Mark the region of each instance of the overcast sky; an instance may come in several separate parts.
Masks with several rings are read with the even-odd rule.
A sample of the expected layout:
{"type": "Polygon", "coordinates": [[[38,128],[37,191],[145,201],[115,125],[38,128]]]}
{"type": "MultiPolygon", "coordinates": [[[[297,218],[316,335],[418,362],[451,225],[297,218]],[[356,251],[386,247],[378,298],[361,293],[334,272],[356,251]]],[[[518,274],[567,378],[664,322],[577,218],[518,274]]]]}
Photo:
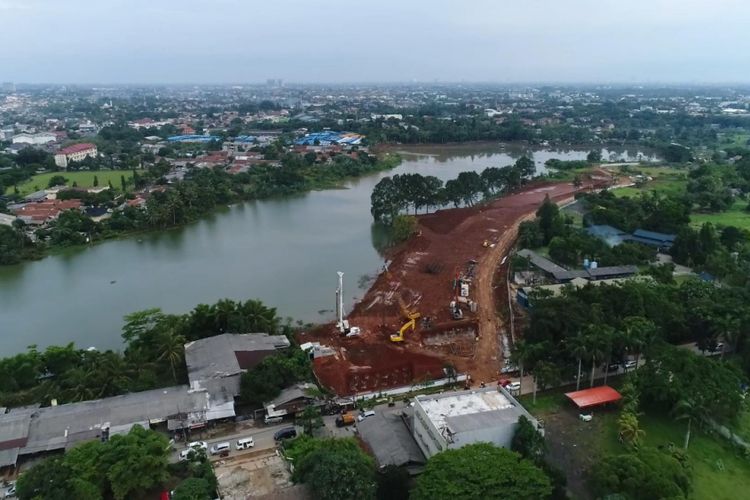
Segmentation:
{"type": "Polygon", "coordinates": [[[379,0],[364,2],[356,0],[0,0],[0,80],[34,83],[252,83],[275,77],[294,82],[392,82],[396,81],[553,82],[750,82],[750,1],[741,0],[379,0]]]}

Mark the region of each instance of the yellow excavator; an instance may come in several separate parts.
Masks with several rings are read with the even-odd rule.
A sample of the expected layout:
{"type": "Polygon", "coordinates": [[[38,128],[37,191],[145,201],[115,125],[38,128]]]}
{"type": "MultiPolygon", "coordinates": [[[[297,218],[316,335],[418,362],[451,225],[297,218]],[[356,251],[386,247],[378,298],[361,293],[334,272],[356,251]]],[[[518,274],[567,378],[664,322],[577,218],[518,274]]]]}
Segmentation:
{"type": "Polygon", "coordinates": [[[390,340],[393,342],[404,342],[404,333],[410,330],[414,331],[416,327],[416,320],[421,317],[421,314],[415,310],[409,310],[399,296],[399,304],[401,308],[402,315],[408,320],[399,330],[398,332],[390,335],[390,340]]]}

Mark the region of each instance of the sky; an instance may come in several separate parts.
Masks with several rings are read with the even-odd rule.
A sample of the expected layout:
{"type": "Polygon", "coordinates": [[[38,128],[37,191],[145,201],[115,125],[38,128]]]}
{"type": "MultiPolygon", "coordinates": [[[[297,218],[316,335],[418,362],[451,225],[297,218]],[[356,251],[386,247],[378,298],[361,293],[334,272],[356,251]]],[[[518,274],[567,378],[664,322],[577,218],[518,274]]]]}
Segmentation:
{"type": "Polygon", "coordinates": [[[254,83],[277,77],[289,82],[332,83],[370,82],[631,83],[750,83],[750,2],[743,0],[381,0],[365,2],[353,0],[0,0],[0,80],[30,83],[254,83]]]}

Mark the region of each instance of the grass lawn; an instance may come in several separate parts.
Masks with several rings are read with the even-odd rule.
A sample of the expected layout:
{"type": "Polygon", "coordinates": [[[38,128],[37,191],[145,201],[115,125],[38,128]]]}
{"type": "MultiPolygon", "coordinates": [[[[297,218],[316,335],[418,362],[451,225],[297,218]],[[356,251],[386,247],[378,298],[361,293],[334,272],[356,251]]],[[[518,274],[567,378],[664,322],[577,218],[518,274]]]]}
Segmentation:
{"type": "MultiPolygon", "coordinates": [[[[68,180],[67,186],[71,186],[75,182],[81,188],[93,187],[94,176],[98,176],[99,186],[106,186],[110,181],[116,190],[121,188],[121,176],[125,176],[128,181],[132,176],[132,170],[102,170],[100,171],[54,172],[35,175],[32,178],[17,186],[21,195],[26,195],[33,192],[47,188],[50,178],[56,175],[61,175],[68,180]]],[[[13,187],[6,188],[6,194],[13,194],[13,187]]]]}
{"type": "Polygon", "coordinates": [[[727,211],[719,213],[708,213],[706,214],[694,212],[691,216],[691,226],[698,228],[705,222],[709,222],[716,226],[735,226],[741,228],[750,230],[750,212],[746,212],[745,209],[748,205],[748,202],[744,200],[735,200],[732,206],[727,211]]]}
{"type": "MultiPolygon", "coordinates": [[[[520,401],[533,415],[544,420],[548,433],[548,445],[555,456],[562,457],[562,464],[570,463],[573,470],[594,465],[601,453],[624,453],[625,449],[617,438],[617,419],[620,412],[616,409],[595,410],[593,422],[582,423],[577,418],[577,412],[565,398],[562,389],[538,393],[536,405],[532,403],[531,395],[521,396],[520,401]]],[[[750,489],[750,461],[741,457],[721,438],[708,435],[694,425],[688,451],[693,469],[693,499],[728,499],[747,498],[746,494],[750,489]]],[[[681,447],[684,441],[686,426],[684,421],[675,421],[668,416],[651,411],[640,416],[640,424],[645,433],[644,444],[650,446],[665,445],[671,443],[681,447]]],[[[737,431],[739,435],[750,435],[750,409],[742,415],[737,431]]],[[[574,476],[571,486],[581,481],[574,476]]],[[[578,487],[584,487],[582,482],[578,487]]]]}

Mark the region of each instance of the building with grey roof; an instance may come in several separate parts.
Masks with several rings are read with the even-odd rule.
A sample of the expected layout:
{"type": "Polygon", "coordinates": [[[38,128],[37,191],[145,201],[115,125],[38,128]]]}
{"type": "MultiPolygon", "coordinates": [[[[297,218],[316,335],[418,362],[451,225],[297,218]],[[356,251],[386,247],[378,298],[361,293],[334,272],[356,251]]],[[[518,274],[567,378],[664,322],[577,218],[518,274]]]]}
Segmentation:
{"type": "Polygon", "coordinates": [[[192,390],[184,385],[127,394],[102,399],[45,407],[20,408],[0,415],[0,467],[14,466],[19,457],[35,455],[54,451],[67,450],[81,442],[101,438],[105,432],[110,435],[127,433],[135,424],[147,428],[155,424],[166,423],[169,430],[202,428],[210,420],[235,416],[233,398],[229,402],[213,401],[210,393],[205,390],[192,390]]]}
{"type": "Polygon", "coordinates": [[[479,442],[488,442],[503,447],[509,448],[516,429],[519,417],[523,415],[541,430],[539,423],[504,388],[489,388],[450,392],[441,394],[416,396],[414,408],[413,433],[416,443],[427,458],[447,449],[452,449],[479,442]]]}
{"type": "Polygon", "coordinates": [[[375,457],[377,464],[381,468],[391,465],[405,468],[411,473],[417,473],[421,471],[426,463],[426,459],[416,442],[407,424],[412,418],[412,410],[408,408],[403,410],[381,409],[375,408],[375,415],[367,418],[357,424],[357,431],[375,457]]]}
{"type": "Polygon", "coordinates": [[[220,391],[224,394],[239,395],[240,377],[243,372],[257,365],[266,357],[291,346],[289,341],[284,335],[271,335],[264,333],[232,334],[227,333],[190,342],[185,344],[185,357],[190,385],[194,389],[205,389],[211,391],[220,391]]]}

